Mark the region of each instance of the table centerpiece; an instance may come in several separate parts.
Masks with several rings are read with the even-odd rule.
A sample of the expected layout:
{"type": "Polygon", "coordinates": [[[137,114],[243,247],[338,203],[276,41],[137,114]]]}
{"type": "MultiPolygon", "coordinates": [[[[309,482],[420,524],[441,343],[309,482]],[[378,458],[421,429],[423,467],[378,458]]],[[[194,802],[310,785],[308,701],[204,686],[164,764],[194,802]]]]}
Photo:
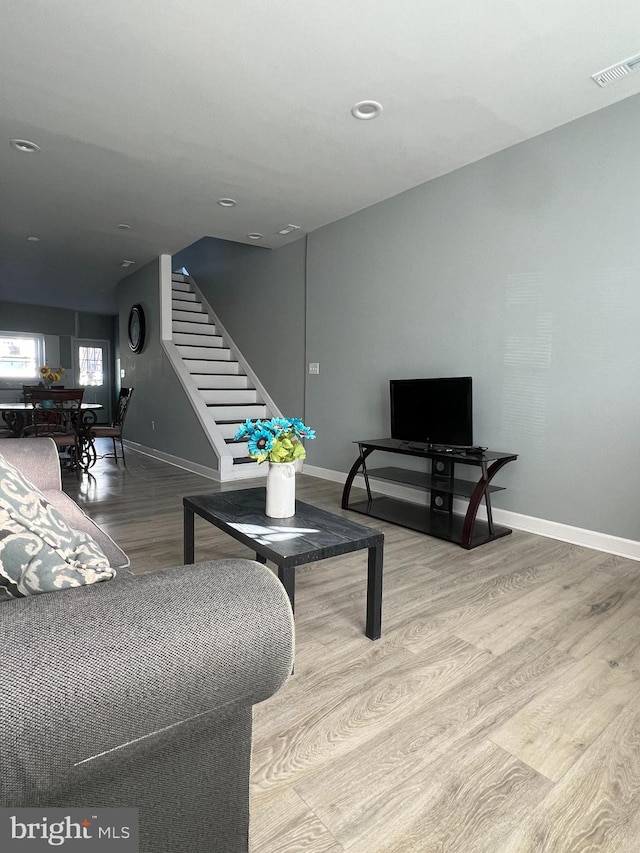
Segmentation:
{"type": "Polygon", "coordinates": [[[40,382],[45,388],[50,389],[54,383],[58,383],[61,379],[65,369],[62,367],[53,368],[43,364],[39,369],[40,382]]]}
{"type": "Polygon", "coordinates": [[[248,455],[260,463],[269,462],[266,486],[266,516],[274,518],[287,518],[295,515],[295,475],[296,463],[304,459],[306,455],[303,439],[315,439],[315,431],[304,424],[302,420],[295,418],[290,419],[278,417],[267,420],[255,420],[248,419],[239,427],[234,440],[248,439],[248,455]]]}

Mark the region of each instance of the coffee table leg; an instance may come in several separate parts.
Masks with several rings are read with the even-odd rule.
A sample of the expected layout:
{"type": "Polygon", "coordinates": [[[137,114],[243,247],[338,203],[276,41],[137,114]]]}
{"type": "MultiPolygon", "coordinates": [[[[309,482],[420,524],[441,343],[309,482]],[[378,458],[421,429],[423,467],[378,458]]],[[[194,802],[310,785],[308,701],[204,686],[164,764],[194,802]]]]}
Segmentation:
{"type": "Polygon", "coordinates": [[[194,512],[186,507],[184,507],[184,521],[183,544],[184,551],[183,553],[184,565],[194,564],[194,512]]]}
{"type": "MultiPolygon", "coordinates": [[[[295,613],[295,568],[284,568],[278,567],[278,577],[285,589],[290,601],[292,609],[295,613]]],[[[256,553],[255,557],[256,561],[264,564],[268,563],[266,557],[256,553]]]]}
{"type": "Polygon", "coordinates": [[[383,572],[383,544],[368,548],[368,573],[367,596],[366,634],[372,641],[381,637],[381,619],[383,572]]]}
{"type": "Polygon", "coordinates": [[[295,612],[295,567],[291,568],[283,568],[278,565],[278,578],[283,585],[291,603],[292,611],[295,612]]]}

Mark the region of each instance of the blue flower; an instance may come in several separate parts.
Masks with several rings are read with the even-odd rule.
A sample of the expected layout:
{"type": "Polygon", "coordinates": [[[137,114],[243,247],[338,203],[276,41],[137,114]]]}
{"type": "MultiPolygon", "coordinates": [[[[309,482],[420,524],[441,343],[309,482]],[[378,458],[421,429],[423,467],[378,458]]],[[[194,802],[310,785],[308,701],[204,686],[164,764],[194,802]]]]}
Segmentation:
{"type": "Polygon", "coordinates": [[[295,418],[291,418],[291,424],[294,430],[298,436],[305,438],[311,439],[315,439],[316,435],[315,430],[308,427],[304,424],[302,420],[295,418]]]}
{"type": "Polygon", "coordinates": [[[305,458],[306,452],[301,440],[304,438],[315,439],[315,431],[306,426],[300,419],[290,419],[278,417],[269,420],[253,419],[247,419],[238,429],[235,436],[236,441],[246,438],[249,456],[261,463],[269,460],[273,462],[286,462],[305,458]]]}
{"type": "Polygon", "coordinates": [[[274,418],[268,422],[269,427],[276,435],[282,432],[286,432],[292,429],[292,423],[289,419],[283,418],[274,418]]]}
{"type": "Polygon", "coordinates": [[[255,426],[254,422],[251,421],[248,417],[245,422],[239,427],[234,438],[235,442],[253,433],[255,426]]]}
{"type": "Polygon", "coordinates": [[[248,446],[249,455],[256,457],[263,458],[270,452],[273,447],[274,441],[273,435],[261,424],[260,428],[254,430],[253,434],[249,437],[248,446]]]}

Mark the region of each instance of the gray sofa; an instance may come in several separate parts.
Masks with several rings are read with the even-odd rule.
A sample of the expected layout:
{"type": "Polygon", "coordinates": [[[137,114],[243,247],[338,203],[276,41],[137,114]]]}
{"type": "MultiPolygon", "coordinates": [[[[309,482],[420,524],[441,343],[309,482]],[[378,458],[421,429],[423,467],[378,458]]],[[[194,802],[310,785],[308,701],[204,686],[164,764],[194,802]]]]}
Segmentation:
{"type": "MultiPolygon", "coordinates": [[[[1,745],[0,806],[138,807],[140,823],[140,851],[147,853],[239,853],[247,850],[252,706],[276,692],[292,670],[293,620],[288,599],[275,575],[257,562],[237,559],[211,562],[136,575],[121,570],[115,580],[0,603],[0,646],[3,651],[0,685],[1,745]]],[[[126,555],[61,490],[58,456],[53,441],[33,438],[1,441],[0,453],[28,476],[62,512],[70,524],[93,534],[115,567],[127,565],[126,555]]]]}

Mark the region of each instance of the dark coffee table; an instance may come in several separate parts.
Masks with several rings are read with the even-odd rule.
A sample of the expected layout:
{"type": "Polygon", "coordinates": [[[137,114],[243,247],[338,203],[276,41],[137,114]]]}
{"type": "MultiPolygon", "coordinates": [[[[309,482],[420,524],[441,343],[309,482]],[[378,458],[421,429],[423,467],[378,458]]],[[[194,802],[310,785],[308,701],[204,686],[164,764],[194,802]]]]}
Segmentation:
{"type": "Polygon", "coordinates": [[[295,570],[297,566],[368,548],[368,579],[367,586],[366,635],[373,641],[381,636],[381,617],[384,534],[378,531],[300,501],[296,501],[296,515],[287,519],[273,519],[265,516],[265,488],[252,488],[218,493],[184,497],[184,563],[194,563],[194,515],[201,517],[247,546],[256,554],[256,560],[263,563],[270,559],[277,567],[279,580],[283,583],[293,608],[295,604],[295,570]]]}

